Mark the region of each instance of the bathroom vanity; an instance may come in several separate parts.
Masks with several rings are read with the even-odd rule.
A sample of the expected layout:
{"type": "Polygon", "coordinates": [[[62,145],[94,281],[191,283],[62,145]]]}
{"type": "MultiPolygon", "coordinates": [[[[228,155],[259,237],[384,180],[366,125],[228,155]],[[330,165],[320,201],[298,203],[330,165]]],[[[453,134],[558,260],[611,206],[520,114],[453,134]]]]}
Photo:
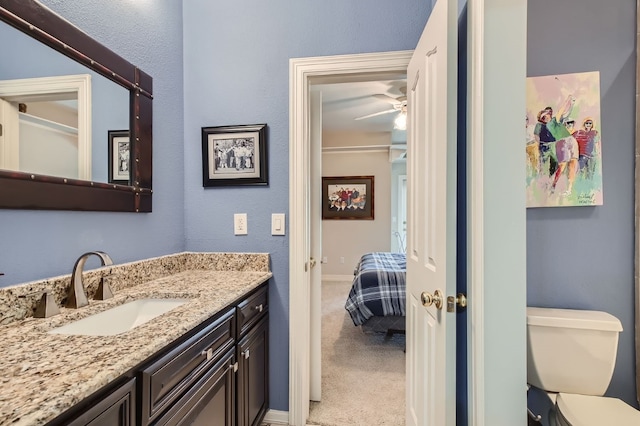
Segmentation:
{"type": "MultiPolygon", "coordinates": [[[[3,327],[0,349],[5,356],[0,362],[2,385],[0,392],[0,425],[200,425],[259,425],[268,407],[268,324],[269,318],[268,283],[272,273],[262,266],[256,270],[221,270],[221,265],[242,264],[227,255],[187,254],[169,259],[179,267],[176,272],[167,267],[167,261],[155,262],[170,270],[163,277],[122,288],[116,284],[115,297],[104,301],[90,300],[90,305],[79,309],[61,308],[61,313],[51,318],[26,318],[3,327]],[[103,312],[128,302],[145,298],[187,300],[183,304],[122,334],[100,335],[52,334],[51,330],[99,312],[103,312]]],[[[93,273],[118,275],[118,265],[93,273]]]]}
{"type": "Polygon", "coordinates": [[[72,418],[71,425],[166,425],[170,424],[243,425],[259,424],[266,412],[268,400],[268,317],[267,286],[266,282],[234,305],[225,308],[208,320],[151,357],[138,368],[133,369],[103,391],[55,419],[51,424],[65,424],[72,418]],[[135,419],[140,412],[140,423],[135,419]],[[140,397],[136,400],[136,391],[140,397]]]}

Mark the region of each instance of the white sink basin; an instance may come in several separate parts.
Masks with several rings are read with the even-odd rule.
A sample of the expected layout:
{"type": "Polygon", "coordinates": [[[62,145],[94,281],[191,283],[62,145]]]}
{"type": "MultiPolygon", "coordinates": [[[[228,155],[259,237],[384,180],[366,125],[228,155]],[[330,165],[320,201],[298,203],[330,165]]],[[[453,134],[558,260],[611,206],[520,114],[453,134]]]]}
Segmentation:
{"type": "Polygon", "coordinates": [[[120,334],[131,330],[138,326],[143,324],[162,314],[167,312],[189,301],[188,299],[141,299],[123,304],[110,309],[73,322],[49,331],[52,334],[82,335],[97,336],[110,336],[120,334]]]}

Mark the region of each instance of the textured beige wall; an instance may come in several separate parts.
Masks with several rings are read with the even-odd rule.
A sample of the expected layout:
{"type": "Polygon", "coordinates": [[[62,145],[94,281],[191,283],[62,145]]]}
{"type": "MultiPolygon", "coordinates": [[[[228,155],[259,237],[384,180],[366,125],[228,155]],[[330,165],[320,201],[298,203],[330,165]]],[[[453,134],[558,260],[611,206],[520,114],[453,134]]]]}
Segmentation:
{"type": "MultiPolygon", "coordinates": [[[[381,152],[361,152],[323,153],[322,160],[323,176],[374,176],[374,220],[322,220],[322,256],[327,259],[327,263],[322,263],[322,275],[352,275],[357,262],[364,253],[372,251],[389,251],[391,243],[391,166],[387,151],[381,152]],[[344,257],[344,263],[340,262],[344,257]]],[[[357,135],[350,133],[344,135],[349,137],[341,145],[373,145],[385,138],[385,134],[365,134],[357,135]],[[367,135],[373,136],[367,142],[367,135]],[[358,143],[349,143],[353,141],[358,143]]],[[[339,138],[340,134],[332,134],[331,138],[339,138]]],[[[387,134],[385,143],[389,144],[389,135],[387,134]]],[[[334,139],[331,146],[340,146],[332,144],[339,142],[334,139]]]]}
{"type": "Polygon", "coordinates": [[[391,133],[387,132],[366,132],[344,131],[323,131],[322,142],[323,148],[340,147],[356,147],[379,146],[382,148],[389,146],[391,142],[391,133]]]}

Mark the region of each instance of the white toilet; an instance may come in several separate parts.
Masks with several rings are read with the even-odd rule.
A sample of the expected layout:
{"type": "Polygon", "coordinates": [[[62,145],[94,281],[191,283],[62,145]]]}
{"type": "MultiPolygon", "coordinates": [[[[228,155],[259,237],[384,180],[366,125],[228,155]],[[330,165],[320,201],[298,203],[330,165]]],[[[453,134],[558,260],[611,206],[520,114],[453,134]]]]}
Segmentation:
{"type": "Polygon", "coordinates": [[[547,392],[550,398],[555,401],[554,415],[556,424],[564,426],[601,426],[605,425],[628,426],[640,426],[640,411],[615,398],[602,397],[608,388],[614,370],[617,353],[618,336],[622,329],[620,321],[606,312],[565,309],[527,307],[527,380],[530,385],[547,392]]]}

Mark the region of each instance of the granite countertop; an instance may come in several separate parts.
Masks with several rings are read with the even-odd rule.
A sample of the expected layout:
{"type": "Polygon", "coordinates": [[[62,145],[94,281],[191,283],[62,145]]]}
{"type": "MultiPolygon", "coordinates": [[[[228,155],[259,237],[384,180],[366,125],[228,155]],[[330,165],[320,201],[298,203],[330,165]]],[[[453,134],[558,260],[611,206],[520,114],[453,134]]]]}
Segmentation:
{"type": "Polygon", "coordinates": [[[264,282],[273,275],[268,271],[250,272],[199,270],[188,270],[115,291],[114,298],[104,301],[90,301],[90,305],[76,310],[61,308],[61,314],[45,319],[30,317],[0,328],[0,425],[43,425],[131,369],[167,345],[264,282]],[[105,310],[129,301],[147,297],[162,298],[186,298],[190,301],[128,332],[113,336],[84,336],[48,334],[49,330],[73,321],[105,310]]]}

